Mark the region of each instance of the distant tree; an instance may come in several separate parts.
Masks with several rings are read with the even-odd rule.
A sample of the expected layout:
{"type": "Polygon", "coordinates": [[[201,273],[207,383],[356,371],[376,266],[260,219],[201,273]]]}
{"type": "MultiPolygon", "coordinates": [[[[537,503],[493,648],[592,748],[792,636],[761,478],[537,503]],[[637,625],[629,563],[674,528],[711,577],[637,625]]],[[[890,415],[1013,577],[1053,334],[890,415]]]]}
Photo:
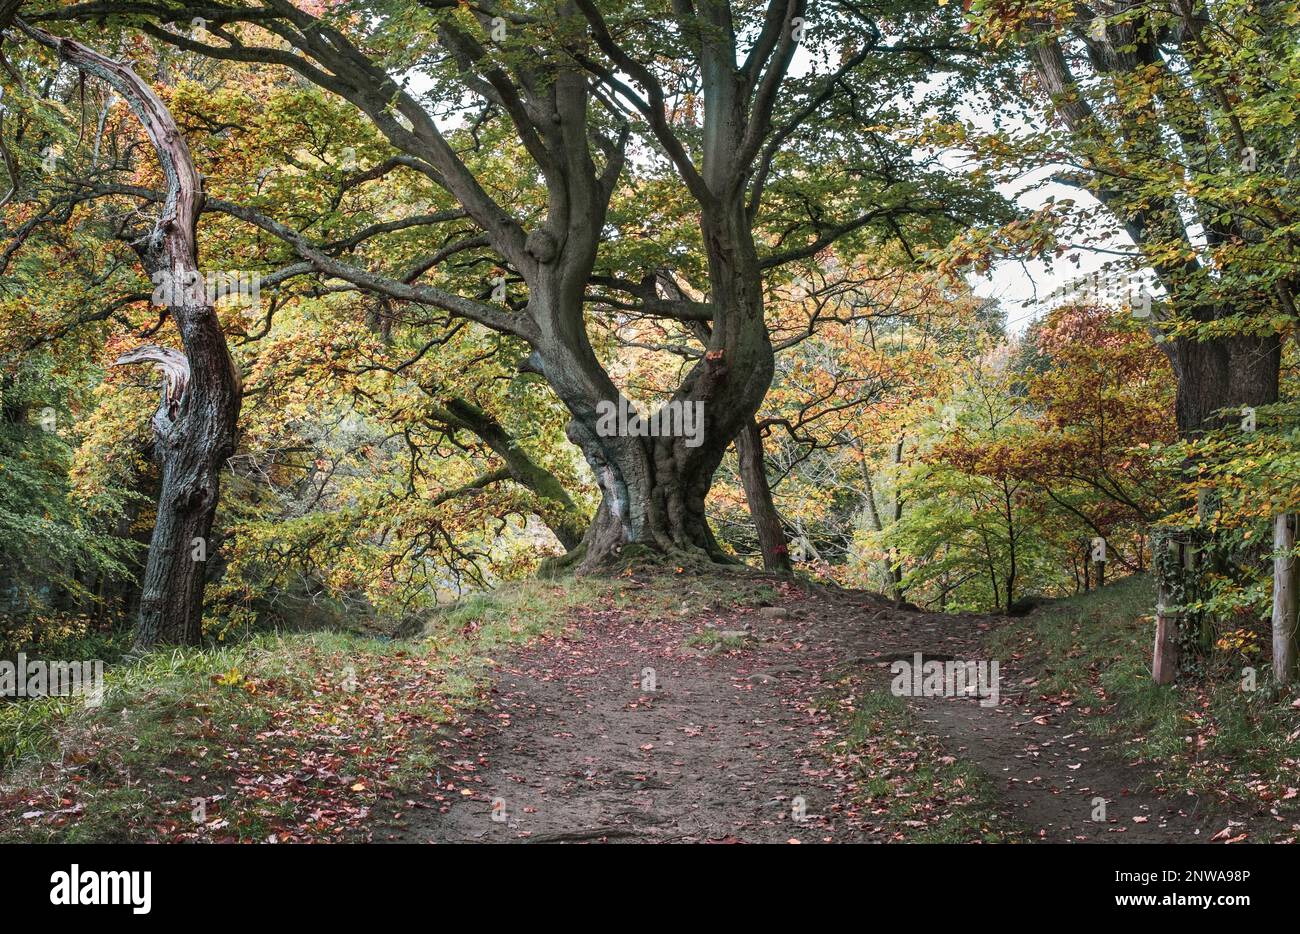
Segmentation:
{"type": "Polygon", "coordinates": [[[1173,488],[1163,460],[1164,449],[1177,438],[1171,403],[1175,383],[1166,360],[1130,316],[1106,307],[1085,305],[1059,307],[1034,329],[1029,340],[1041,362],[1022,374],[1024,391],[1034,413],[1034,432],[1026,437],[1017,457],[1019,474],[1040,489],[1069,520],[1082,526],[1085,553],[1091,551],[1091,539],[1106,542],[1105,561],[1133,572],[1149,566],[1145,550],[1146,527],[1163,516],[1173,501],[1173,488]]]}

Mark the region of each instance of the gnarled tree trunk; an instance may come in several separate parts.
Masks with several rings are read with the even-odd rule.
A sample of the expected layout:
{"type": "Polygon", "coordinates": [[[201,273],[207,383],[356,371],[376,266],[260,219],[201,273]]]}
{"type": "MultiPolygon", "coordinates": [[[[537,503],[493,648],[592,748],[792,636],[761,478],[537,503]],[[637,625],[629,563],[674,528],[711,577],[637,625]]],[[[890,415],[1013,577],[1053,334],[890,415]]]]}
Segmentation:
{"type": "MultiPolygon", "coordinates": [[[[744,381],[731,381],[725,348],[711,351],[690,374],[667,405],[699,412],[699,425],[692,435],[644,436],[625,431],[623,423],[609,418],[608,413],[628,404],[594,359],[587,367],[561,344],[539,343],[534,366],[542,369],[569,409],[572,417],[566,432],[569,440],[580,448],[601,490],[601,504],[580,546],[568,557],[587,570],[595,569],[623,555],[629,545],[657,553],[685,552],[717,560],[728,560],[709,528],[704,504],[714,474],[736,430],[734,412],[743,410],[751,419],[762,395],[737,400],[738,391],[753,392],[744,381]]],[[[652,413],[638,412],[644,420],[652,413]]]]}
{"type": "Polygon", "coordinates": [[[73,40],[57,37],[20,21],[22,29],[74,66],[109,83],[128,101],[153,145],[166,178],[166,195],[160,217],[148,235],[132,244],[150,278],[166,287],[168,305],[181,335],[185,355],[163,353],[157,348],[140,352],[136,359],[163,363],[168,373],[162,404],[153,421],[162,476],[157,518],[150,544],[134,644],[139,651],[159,643],[196,644],[201,640],[202,602],[211,530],[219,496],[219,473],[233,449],[242,388],[213,307],[209,304],[199,273],[196,232],[203,194],[201,180],[185,141],[166,105],[128,66],[108,58],[73,40]]]}
{"type": "Polygon", "coordinates": [[[575,559],[580,559],[584,569],[592,569],[620,556],[629,544],[660,552],[685,552],[721,561],[732,561],[717,543],[706,519],[705,502],[714,474],[733,439],[752,419],[771,382],[775,359],[764,320],[761,272],[742,198],[738,191],[730,204],[709,206],[702,211],[705,242],[710,264],[710,295],[713,317],[703,358],[692,368],[668,404],[700,413],[701,425],[694,433],[652,437],[611,430],[602,413],[626,404],[592,352],[580,319],[581,303],[566,293],[583,288],[582,256],[567,277],[560,262],[547,288],[534,287],[535,317],[542,326],[533,361],[573,415],[566,435],[581,449],[601,489],[602,502],[575,559]]]}

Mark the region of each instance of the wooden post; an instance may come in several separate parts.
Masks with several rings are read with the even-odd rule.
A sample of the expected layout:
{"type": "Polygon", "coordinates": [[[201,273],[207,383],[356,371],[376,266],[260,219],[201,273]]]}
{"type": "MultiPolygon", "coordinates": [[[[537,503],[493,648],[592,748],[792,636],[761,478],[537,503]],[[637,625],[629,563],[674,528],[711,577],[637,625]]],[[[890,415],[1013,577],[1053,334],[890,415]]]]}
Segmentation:
{"type": "Polygon", "coordinates": [[[1164,685],[1172,683],[1178,673],[1179,657],[1178,642],[1180,634],[1181,616],[1164,605],[1164,589],[1160,587],[1162,604],[1158,607],[1153,659],[1153,679],[1157,684],[1164,685]]]}
{"type": "Polygon", "coordinates": [[[1297,647],[1296,643],[1298,596],[1298,565],[1293,553],[1296,537],[1296,515],[1282,513],[1274,517],[1274,555],[1272,623],[1273,665],[1275,679],[1281,686],[1289,683],[1296,678],[1297,647]]]}
{"type": "Polygon", "coordinates": [[[1092,577],[1096,588],[1100,589],[1104,584],[1105,576],[1105,565],[1108,559],[1107,550],[1107,544],[1105,538],[1101,536],[1092,538],[1087,556],[1093,571],[1092,577]]]}

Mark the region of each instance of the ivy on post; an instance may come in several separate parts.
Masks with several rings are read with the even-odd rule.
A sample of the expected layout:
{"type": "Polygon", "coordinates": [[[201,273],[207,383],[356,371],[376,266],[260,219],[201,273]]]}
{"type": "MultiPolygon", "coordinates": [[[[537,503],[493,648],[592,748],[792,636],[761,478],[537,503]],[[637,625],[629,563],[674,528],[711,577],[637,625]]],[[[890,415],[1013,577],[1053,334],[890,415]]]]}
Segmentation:
{"type": "Polygon", "coordinates": [[[1202,550],[1197,533],[1184,528],[1162,526],[1153,528],[1151,533],[1152,563],[1158,590],[1156,626],[1152,667],[1153,681],[1164,686],[1174,681],[1190,650],[1194,653],[1199,634],[1195,616],[1189,609],[1197,590],[1196,584],[1202,550]]]}

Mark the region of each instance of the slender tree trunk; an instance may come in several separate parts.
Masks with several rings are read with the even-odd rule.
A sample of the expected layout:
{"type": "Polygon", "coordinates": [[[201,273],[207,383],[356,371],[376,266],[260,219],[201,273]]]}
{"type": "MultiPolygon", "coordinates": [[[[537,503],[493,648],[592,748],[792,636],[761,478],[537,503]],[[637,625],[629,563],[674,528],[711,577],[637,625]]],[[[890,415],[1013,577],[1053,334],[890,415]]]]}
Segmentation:
{"type": "Polygon", "coordinates": [[[1013,610],[1014,597],[1016,580],[1018,575],[1018,558],[1016,545],[1017,535],[1013,509],[1012,493],[1006,489],[1004,484],[1004,515],[1007,524],[1008,568],[1005,584],[1005,600],[1008,613],[1013,610]]]}
{"type": "MultiPolygon", "coordinates": [[[[878,534],[882,533],[884,528],[876,498],[876,491],[872,476],[871,464],[867,458],[862,457],[862,504],[872,530],[878,534]]],[[[891,549],[880,563],[882,575],[891,587],[890,595],[895,599],[896,603],[901,602],[902,596],[898,586],[897,569],[897,560],[891,549]]]]}
{"type": "Polygon", "coordinates": [[[740,474],[750,513],[755,525],[765,570],[785,573],[791,570],[788,545],[782,522],[773,500],[765,469],[762,438],[756,422],[751,418],[735,438],[740,474]]]}
{"type": "MultiPolygon", "coordinates": [[[[903,502],[898,474],[898,470],[902,463],[906,440],[905,436],[899,438],[893,447],[892,462],[895,469],[892,477],[893,497],[892,523],[895,527],[901,522],[903,511],[903,502]]],[[[890,567],[890,573],[894,588],[895,606],[901,605],[906,600],[906,589],[903,585],[903,571],[901,563],[896,556],[891,556],[890,567]]]]}
{"type": "Polygon", "coordinates": [[[1296,558],[1292,555],[1296,542],[1296,528],[1297,518],[1295,514],[1278,514],[1274,520],[1274,560],[1272,626],[1273,670],[1277,684],[1286,685],[1296,678],[1297,641],[1297,614],[1300,603],[1300,577],[1296,558]]]}

